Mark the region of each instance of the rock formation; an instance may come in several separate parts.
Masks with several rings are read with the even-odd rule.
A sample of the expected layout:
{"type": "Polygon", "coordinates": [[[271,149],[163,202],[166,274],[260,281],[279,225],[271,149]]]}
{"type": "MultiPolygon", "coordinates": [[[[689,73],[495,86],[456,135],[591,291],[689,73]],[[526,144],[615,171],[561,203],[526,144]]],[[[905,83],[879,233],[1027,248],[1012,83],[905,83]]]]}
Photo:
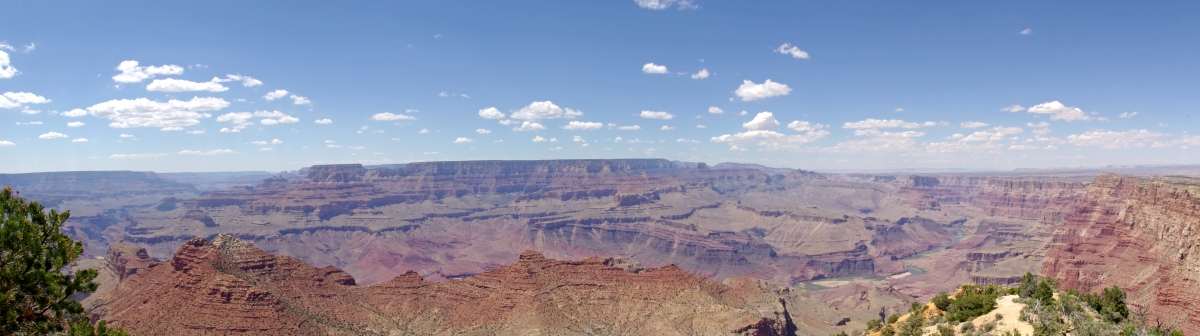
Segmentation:
{"type": "Polygon", "coordinates": [[[1144,309],[1152,326],[1158,322],[1183,328],[1186,334],[1200,333],[1200,180],[1187,178],[1160,178],[1146,179],[1108,174],[1098,177],[1072,205],[1054,234],[1054,242],[1042,267],[1042,274],[1058,278],[1068,287],[1097,292],[1103,287],[1116,285],[1128,292],[1133,311],[1144,309]]]}
{"type": "Polygon", "coordinates": [[[106,295],[93,313],[134,334],[223,334],[236,333],[266,335],[315,334],[641,334],[648,335],[743,334],[749,335],[828,334],[841,329],[832,325],[844,319],[815,298],[757,280],[732,279],[723,284],[684,272],[675,266],[645,269],[626,260],[593,258],[576,261],[557,261],[530,250],[521,254],[517,262],[469,277],[438,283],[423,280],[420,275],[412,271],[386,282],[360,287],[351,276],[334,267],[314,268],[293,257],[272,255],[230,235],[220,235],[211,241],[199,237],[185,242],[172,259],[135,273],[106,295]],[[798,307],[812,315],[792,313],[798,307]]]}

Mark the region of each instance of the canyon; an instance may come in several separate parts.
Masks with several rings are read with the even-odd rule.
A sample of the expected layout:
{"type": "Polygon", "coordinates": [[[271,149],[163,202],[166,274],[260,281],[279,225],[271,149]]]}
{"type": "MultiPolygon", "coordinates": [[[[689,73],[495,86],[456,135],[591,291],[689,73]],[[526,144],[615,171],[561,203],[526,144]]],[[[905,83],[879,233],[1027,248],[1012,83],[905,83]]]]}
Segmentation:
{"type": "MultiPolygon", "coordinates": [[[[828,334],[865,327],[865,321],[904,310],[907,304],[965,284],[1014,284],[1027,272],[1057,277],[1069,288],[1098,291],[1099,287],[1117,285],[1128,290],[1132,307],[1166,324],[1197,325],[1195,298],[1197,199],[1195,167],[1113,170],[1126,176],[1094,170],[895,174],[833,174],[742,164],[710,165],[653,159],[585,160],[423,162],[385,166],[320,165],[283,173],[159,174],[144,172],[91,172],[0,175],[0,180],[22,189],[22,195],[73,213],[64,231],[85,242],[89,265],[103,265],[108,283],[84,302],[94,314],[153,332],[168,325],[137,327],[135,303],[113,301],[148,288],[174,293],[162,298],[200,304],[197,311],[235,303],[149,286],[153,283],[203,283],[206,293],[236,293],[249,299],[236,309],[285,321],[271,333],[298,328],[323,334],[346,327],[341,317],[327,316],[299,288],[317,287],[324,296],[361,306],[367,291],[400,300],[417,289],[460,293],[462,284],[480,284],[537,267],[542,286],[586,272],[612,275],[611,283],[634,284],[645,274],[669,275],[670,283],[710,280],[687,299],[719,312],[775,312],[767,315],[728,313],[724,331],[757,317],[787,315],[800,334],[828,334]],[[231,257],[204,252],[214,269],[198,273],[167,267],[204,250],[229,243],[288,270],[269,274],[224,265],[231,257]],[[281,315],[298,306],[317,307],[298,315],[281,315]],[[625,268],[624,273],[604,273],[603,267],[625,268]]],[[[533,326],[542,330],[636,332],[584,321],[613,320],[615,315],[587,315],[559,302],[551,313],[531,290],[492,285],[526,314],[554,316],[554,320],[515,320],[519,314],[492,317],[496,325],[467,322],[450,329],[420,329],[423,333],[494,332],[515,326],[533,326]]],[[[431,316],[413,306],[433,307],[444,303],[415,301],[385,315],[355,315],[371,328],[392,329],[467,314],[447,305],[431,316]]],[[[236,326],[235,321],[212,320],[195,327],[236,326]]],[[[655,299],[682,301],[678,287],[655,299]]],[[[672,317],[673,333],[691,333],[678,318],[672,317]]],[[[633,299],[606,294],[609,303],[633,299]]],[[[581,283],[575,289],[597,287],[581,283]]]]}

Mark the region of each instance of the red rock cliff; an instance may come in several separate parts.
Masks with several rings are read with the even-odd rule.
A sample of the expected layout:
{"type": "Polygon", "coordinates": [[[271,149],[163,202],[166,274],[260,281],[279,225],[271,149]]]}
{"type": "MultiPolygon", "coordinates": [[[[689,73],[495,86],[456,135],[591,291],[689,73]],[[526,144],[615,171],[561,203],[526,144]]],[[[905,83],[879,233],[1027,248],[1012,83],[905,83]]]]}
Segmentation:
{"type": "Polygon", "coordinates": [[[1066,286],[1098,292],[1102,286],[1116,285],[1127,291],[1132,305],[1147,308],[1151,324],[1158,321],[1182,327],[1188,335],[1200,333],[1200,180],[1176,178],[1143,179],[1107,174],[1098,177],[1064,215],[1062,225],[1055,230],[1054,242],[1043,264],[1042,274],[1060,278],[1066,286]]]}

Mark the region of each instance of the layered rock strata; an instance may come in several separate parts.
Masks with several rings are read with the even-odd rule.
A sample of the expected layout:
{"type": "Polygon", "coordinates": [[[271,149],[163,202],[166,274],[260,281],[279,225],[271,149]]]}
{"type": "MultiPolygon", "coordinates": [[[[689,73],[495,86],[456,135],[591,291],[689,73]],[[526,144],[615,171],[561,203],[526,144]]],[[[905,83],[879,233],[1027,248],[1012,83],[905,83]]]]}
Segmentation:
{"type": "Polygon", "coordinates": [[[684,272],[675,266],[645,269],[626,260],[593,258],[576,261],[557,261],[530,250],[521,254],[517,262],[467,278],[437,283],[425,281],[415,271],[372,286],[359,286],[351,276],[334,267],[314,268],[293,257],[272,255],[232,236],[220,235],[210,242],[201,238],[188,240],[171,259],[128,276],[93,313],[134,334],[246,334],[269,335],[314,334],[652,334],[656,335],[737,334],[756,335],[825,334],[839,330],[831,325],[843,319],[830,308],[819,312],[814,309],[821,301],[774,285],[747,279],[730,280],[723,284],[684,272]],[[796,304],[815,313],[810,316],[790,313],[796,304]]]}

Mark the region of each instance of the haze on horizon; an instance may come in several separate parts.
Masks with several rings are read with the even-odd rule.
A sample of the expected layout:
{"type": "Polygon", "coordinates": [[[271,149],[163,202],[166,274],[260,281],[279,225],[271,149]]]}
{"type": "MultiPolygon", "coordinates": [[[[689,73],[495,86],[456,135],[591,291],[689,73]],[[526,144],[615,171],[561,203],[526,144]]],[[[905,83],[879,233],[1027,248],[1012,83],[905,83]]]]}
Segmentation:
{"type": "Polygon", "coordinates": [[[1119,165],[1199,164],[1200,72],[1200,35],[1200,3],[1054,3],[1034,2],[929,4],[670,0],[575,3],[523,1],[496,3],[457,1],[369,4],[320,3],[302,6],[284,2],[160,3],[80,3],[8,2],[0,28],[0,152],[7,160],[0,173],[78,170],[223,171],[244,170],[286,171],[316,164],[347,163],[380,164],[443,160],[653,158],[713,163],[733,161],[814,170],[926,168],[1006,169],[1119,165]]]}

